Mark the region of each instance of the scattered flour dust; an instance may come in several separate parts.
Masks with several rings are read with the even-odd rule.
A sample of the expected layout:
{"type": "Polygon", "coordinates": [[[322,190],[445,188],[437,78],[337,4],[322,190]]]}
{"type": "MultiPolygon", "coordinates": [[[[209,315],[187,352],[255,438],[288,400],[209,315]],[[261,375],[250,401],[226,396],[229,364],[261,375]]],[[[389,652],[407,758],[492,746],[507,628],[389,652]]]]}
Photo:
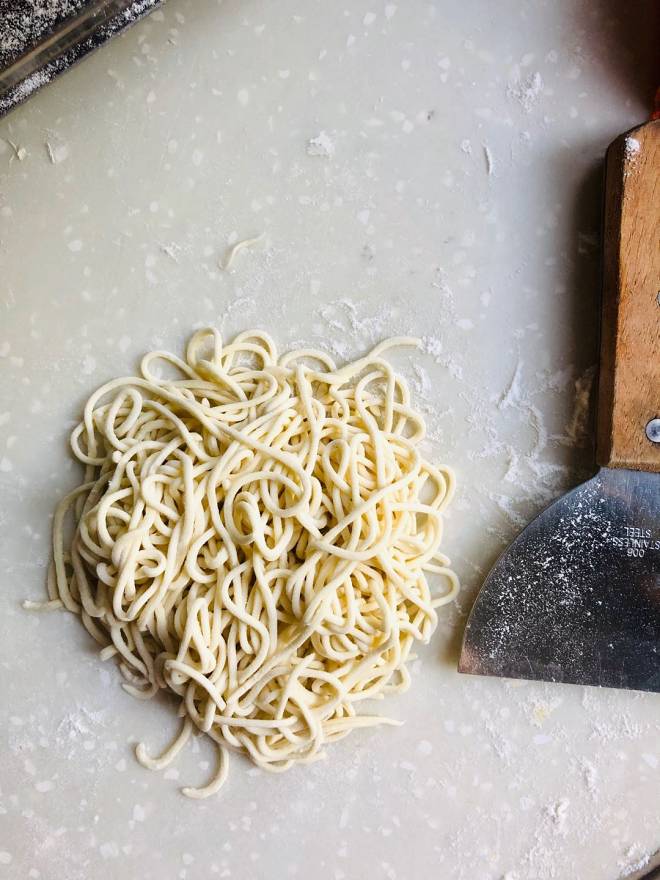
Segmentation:
{"type": "Polygon", "coordinates": [[[422,339],[422,351],[434,359],[436,363],[448,370],[449,374],[454,378],[458,380],[463,380],[463,374],[462,367],[448,354],[444,352],[441,340],[439,338],[425,335],[422,339]]]}
{"type": "Polygon", "coordinates": [[[330,158],[335,154],[335,143],[327,133],[322,130],[318,135],[308,140],[307,147],[307,154],[310,156],[330,158]]]}
{"type": "Polygon", "coordinates": [[[624,147],[624,156],[626,163],[624,174],[625,177],[630,173],[635,170],[641,146],[639,140],[631,136],[625,138],[624,147]]]}
{"type": "Polygon", "coordinates": [[[645,732],[646,728],[640,724],[628,713],[619,713],[612,716],[610,721],[596,721],[592,723],[592,731],[590,735],[590,739],[597,739],[604,743],[626,740],[634,741],[642,737],[645,732]]]}
{"type": "MultiPolygon", "coordinates": [[[[475,399],[473,411],[467,418],[468,424],[484,439],[482,448],[468,450],[468,458],[472,460],[505,458],[506,468],[497,491],[483,491],[483,495],[496,505],[513,527],[519,529],[528,523],[531,517],[529,506],[532,501],[535,510],[557,497],[577,481],[572,466],[548,460],[548,448],[555,443],[578,445],[563,430],[560,436],[550,435],[544,419],[544,409],[536,403],[536,396],[551,391],[567,391],[576,372],[574,366],[550,375],[537,373],[535,383],[519,357],[508,382],[500,393],[493,394],[488,401],[475,399]],[[514,413],[519,413],[519,423],[532,445],[524,449],[519,438],[512,442],[501,435],[502,422],[510,421],[514,413]],[[515,491],[511,494],[506,489],[507,485],[515,486],[515,491]]],[[[590,371],[579,384],[577,412],[572,435],[580,435],[583,426],[588,426],[590,413],[589,394],[592,377],[590,371]]]]}
{"type": "Polygon", "coordinates": [[[580,761],[580,766],[584,783],[588,793],[593,800],[595,800],[599,793],[598,784],[599,776],[597,768],[592,762],[585,758],[580,761]]]}
{"type": "Polygon", "coordinates": [[[519,72],[514,81],[510,83],[507,92],[508,96],[517,101],[526,113],[530,113],[538,101],[543,91],[544,85],[541,74],[537,71],[522,79],[519,72]]]}
{"type": "Polygon", "coordinates": [[[569,822],[570,800],[566,797],[562,797],[547,805],[542,811],[539,822],[534,832],[534,842],[521,858],[520,873],[512,871],[509,875],[513,880],[556,880],[564,880],[564,875],[557,872],[557,858],[558,844],[557,837],[562,838],[567,837],[573,829],[569,822]]]}
{"type": "Polygon", "coordinates": [[[546,814],[551,821],[554,832],[561,836],[566,836],[568,832],[567,822],[569,813],[570,801],[565,797],[559,799],[556,803],[552,804],[546,808],[546,814]]]}
{"type": "Polygon", "coordinates": [[[561,704],[562,700],[558,697],[551,700],[540,699],[532,697],[529,701],[530,707],[530,721],[532,725],[540,729],[544,724],[561,704]]]}
{"type": "Polygon", "coordinates": [[[626,877],[637,872],[642,870],[650,861],[651,855],[647,852],[638,844],[634,843],[628,847],[624,853],[622,858],[618,860],[617,865],[619,869],[622,873],[622,877],[626,877]]]}
{"type": "Polygon", "coordinates": [[[624,147],[625,155],[626,159],[630,160],[635,158],[639,152],[641,147],[639,140],[631,136],[628,136],[625,141],[624,147]]]}
{"type": "Polygon", "coordinates": [[[414,391],[423,398],[427,399],[430,397],[432,390],[432,385],[430,377],[424,368],[418,364],[414,364],[412,368],[415,378],[413,385],[414,391]]]}
{"type": "Polygon", "coordinates": [[[105,726],[105,713],[101,711],[91,711],[83,707],[79,707],[76,711],[64,716],[58,725],[56,733],[57,745],[64,746],[81,738],[94,737],[99,728],[105,726]]]}
{"type": "Polygon", "coordinates": [[[233,315],[237,313],[243,316],[256,311],[257,302],[253,298],[240,295],[234,299],[230,300],[218,321],[220,330],[224,332],[226,323],[231,319],[233,315]]]}
{"type": "MultiPolygon", "coordinates": [[[[345,298],[327,303],[318,309],[318,314],[332,332],[332,343],[326,331],[322,333],[325,345],[329,346],[334,356],[345,359],[355,355],[355,347],[365,343],[375,344],[390,336],[411,335],[411,331],[401,324],[400,317],[389,308],[383,308],[370,315],[362,315],[355,302],[345,298]]],[[[431,357],[439,365],[445,368],[453,379],[463,380],[463,371],[455,356],[445,351],[441,339],[435,336],[423,336],[421,351],[431,357]]],[[[425,396],[431,391],[431,379],[422,367],[414,368],[416,390],[425,396]]]]}
{"type": "MultiPolygon", "coordinates": [[[[374,344],[389,336],[406,334],[395,332],[396,318],[392,318],[392,308],[383,308],[371,315],[361,315],[357,304],[345,297],[325,304],[318,309],[319,316],[334,333],[335,338],[330,347],[336,357],[346,359],[355,353],[355,345],[374,344]]],[[[323,339],[328,343],[327,334],[326,332],[323,339]]]]}
{"type": "MultiPolygon", "coordinates": [[[[36,72],[25,78],[16,88],[13,92],[15,102],[22,100],[28,97],[36,90],[50,81],[51,75],[46,68],[36,72]]],[[[4,102],[0,104],[0,109],[5,110],[4,102]]]]}

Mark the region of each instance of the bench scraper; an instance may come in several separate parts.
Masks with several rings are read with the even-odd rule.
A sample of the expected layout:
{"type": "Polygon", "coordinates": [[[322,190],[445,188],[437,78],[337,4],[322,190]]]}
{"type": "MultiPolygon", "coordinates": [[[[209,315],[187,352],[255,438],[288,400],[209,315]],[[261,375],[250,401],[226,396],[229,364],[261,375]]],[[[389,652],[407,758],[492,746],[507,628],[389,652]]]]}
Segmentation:
{"type": "Polygon", "coordinates": [[[468,618],[458,669],[465,673],[554,681],[660,692],[660,123],[657,119],[615,139],[607,151],[603,234],[603,291],[597,435],[597,459],[600,469],[593,478],[558,500],[526,527],[499,559],[486,580],[468,618]]]}

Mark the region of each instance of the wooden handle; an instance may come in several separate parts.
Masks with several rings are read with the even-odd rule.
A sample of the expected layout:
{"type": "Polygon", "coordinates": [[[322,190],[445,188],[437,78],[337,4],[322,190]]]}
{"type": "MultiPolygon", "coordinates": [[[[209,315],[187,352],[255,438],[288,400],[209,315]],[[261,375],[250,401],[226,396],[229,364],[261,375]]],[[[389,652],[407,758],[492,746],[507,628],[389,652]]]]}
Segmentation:
{"type": "Polygon", "coordinates": [[[597,436],[597,457],[599,465],[660,472],[660,443],[653,442],[647,435],[647,427],[652,419],[660,419],[660,121],[654,121],[632,130],[612,143],[607,152],[604,217],[604,256],[603,295],[597,436]]]}

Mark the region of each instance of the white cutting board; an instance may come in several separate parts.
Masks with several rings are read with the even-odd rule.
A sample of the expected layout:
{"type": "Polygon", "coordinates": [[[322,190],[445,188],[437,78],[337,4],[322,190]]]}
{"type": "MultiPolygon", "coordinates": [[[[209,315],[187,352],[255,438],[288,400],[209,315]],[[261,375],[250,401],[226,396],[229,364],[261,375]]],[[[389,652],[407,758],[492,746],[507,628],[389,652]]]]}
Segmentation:
{"type": "MultiPolygon", "coordinates": [[[[171,0],[166,6],[0,121],[0,149],[0,591],[2,608],[0,877],[69,880],[313,877],[317,880],[476,880],[614,880],[660,845],[660,696],[459,677],[454,666],[465,614],[486,570],[523,523],[588,470],[591,455],[583,428],[596,354],[600,159],[608,142],[647,112],[617,41],[624,32],[604,3],[563,1],[346,3],[171,0]],[[230,334],[256,325],[268,329],[284,345],[302,341],[354,356],[391,333],[425,336],[426,354],[397,354],[428,417],[432,455],[455,466],[461,488],[447,521],[446,546],[465,585],[458,607],[444,615],[435,639],[412,666],[413,688],[386,708],[406,726],[359,732],[329,749],[327,762],[271,777],[236,758],[221,796],[199,804],[181,797],[179,785],[202,783],[212,769],[213,750],[200,740],[164,775],[142,770],[131,756],[137,739],[157,749],[177,726],[166,704],[139,704],[121,691],[113,665],[100,663],[78,621],[67,614],[25,614],[18,602],[42,596],[52,506],[80,477],[67,454],[65,439],[82,401],[102,380],[134,370],[140,353],[159,345],[178,352],[192,327],[211,322],[230,334]],[[232,241],[264,232],[264,242],[237,255],[232,274],[217,268],[232,241]]],[[[646,75],[637,48],[637,79],[646,75]]]]}

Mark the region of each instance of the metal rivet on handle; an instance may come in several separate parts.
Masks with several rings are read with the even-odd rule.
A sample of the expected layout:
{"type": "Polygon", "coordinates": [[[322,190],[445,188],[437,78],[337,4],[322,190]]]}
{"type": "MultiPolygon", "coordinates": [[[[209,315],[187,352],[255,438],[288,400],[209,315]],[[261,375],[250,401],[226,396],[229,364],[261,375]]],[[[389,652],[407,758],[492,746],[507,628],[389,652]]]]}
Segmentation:
{"type": "Polygon", "coordinates": [[[645,431],[648,439],[653,443],[660,444],[660,418],[657,417],[652,419],[647,423],[645,431]]]}

